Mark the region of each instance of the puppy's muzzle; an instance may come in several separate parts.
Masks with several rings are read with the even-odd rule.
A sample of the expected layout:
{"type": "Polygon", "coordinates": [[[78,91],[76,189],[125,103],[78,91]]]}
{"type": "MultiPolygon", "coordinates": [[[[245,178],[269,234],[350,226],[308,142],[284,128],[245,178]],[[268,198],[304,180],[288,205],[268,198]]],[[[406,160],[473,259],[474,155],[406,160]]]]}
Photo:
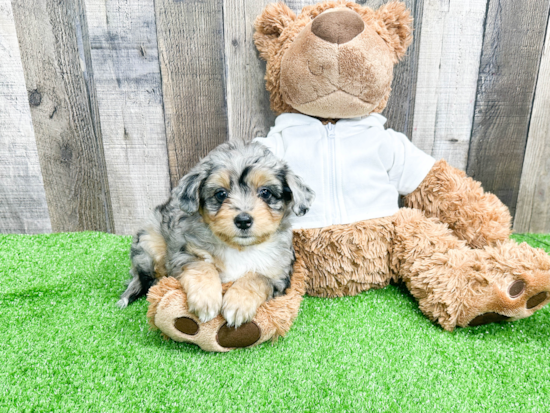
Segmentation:
{"type": "Polygon", "coordinates": [[[237,228],[238,228],[242,230],[246,230],[250,228],[252,226],[253,222],[253,218],[247,213],[241,213],[235,217],[234,222],[237,228]]]}

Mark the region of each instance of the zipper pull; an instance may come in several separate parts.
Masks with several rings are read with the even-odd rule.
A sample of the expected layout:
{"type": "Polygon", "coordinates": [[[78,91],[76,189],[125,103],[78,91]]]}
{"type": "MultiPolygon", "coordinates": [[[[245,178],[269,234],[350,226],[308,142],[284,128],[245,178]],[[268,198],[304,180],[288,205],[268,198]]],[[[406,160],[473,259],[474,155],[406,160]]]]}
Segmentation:
{"type": "Polygon", "coordinates": [[[327,131],[328,136],[331,138],[335,138],[335,125],[332,123],[328,123],[325,127],[327,131]]]}

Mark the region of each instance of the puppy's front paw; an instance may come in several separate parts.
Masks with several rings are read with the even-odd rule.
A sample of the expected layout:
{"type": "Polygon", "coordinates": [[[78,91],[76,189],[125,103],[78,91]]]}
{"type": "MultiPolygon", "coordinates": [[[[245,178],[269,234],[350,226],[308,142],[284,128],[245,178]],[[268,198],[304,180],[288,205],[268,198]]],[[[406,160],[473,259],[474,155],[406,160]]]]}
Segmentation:
{"type": "Polygon", "coordinates": [[[199,286],[190,288],[187,292],[187,302],[189,311],[195,314],[203,323],[211,320],[219,314],[222,304],[222,291],[221,284],[218,286],[211,286],[210,288],[206,288],[199,286]]]}
{"type": "Polygon", "coordinates": [[[254,317],[260,304],[255,297],[250,297],[245,294],[243,295],[241,290],[230,288],[223,298],[222,315],[226,320],[228,326],[240,327],[242,324],[250,322],[254,317]]]}

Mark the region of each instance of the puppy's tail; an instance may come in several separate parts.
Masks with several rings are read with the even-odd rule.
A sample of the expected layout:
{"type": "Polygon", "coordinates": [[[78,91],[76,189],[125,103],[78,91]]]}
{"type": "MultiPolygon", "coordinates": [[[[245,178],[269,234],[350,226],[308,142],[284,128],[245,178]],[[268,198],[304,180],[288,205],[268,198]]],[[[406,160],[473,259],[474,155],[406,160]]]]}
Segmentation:
{"type": "Polygon", "coordinates": [[[130,272],[131,278],[128,283],[125,291],[121,296],[117,304],[120,308],[124,308],[142,296],[146,295],[150,287],[156,284],[157,280],[155,276],[155,262],[153,256],[149,253],[145,247],[149,236],[145,231],[140,231],[134,238],[130,253],[132,264],[130,272]]]}

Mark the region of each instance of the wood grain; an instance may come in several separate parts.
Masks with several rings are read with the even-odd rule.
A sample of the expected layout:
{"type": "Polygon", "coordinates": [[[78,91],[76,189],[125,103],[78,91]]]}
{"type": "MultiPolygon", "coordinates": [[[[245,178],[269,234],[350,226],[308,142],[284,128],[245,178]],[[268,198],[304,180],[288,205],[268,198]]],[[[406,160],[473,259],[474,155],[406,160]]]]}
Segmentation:
{"type": "Polygon", "coordinates": [[[42,178],[23,73],[11,4],[8,0],[0,0],[0,70],[0,233],[51,233],[51,226],[42,178]]]}
{"type": "Polygon", "coordinates": [[[438,0],[425,0],[423,22],[420,38],[420,48],[414,122],[412,141],[417,146],[437,159],[445,159],[452,165],[462,170],[466,169],[473,115],[483,36],[483,30],[487,0],[462,1],[456,0],[445,2],[438,0]]]}
{"type": "Polygon", "coordinates": [[[101,128],[112,204],[115,229],[117,234],[132,234],[153,208],[166,200],[169,195],[170,184],[162,99],[162,89],[159,66],[154,8],[154,0],[85,0],[97,99],[101,121],[101,128]]]}
{"type": "Polygon", "coordinates": [[[113,222],[101,136],[87,38],[87,27],[80,1],[72,2],[61,2],[50,0],[38,0],[31,2],[23,0],[14,0],[12,2],[38,150],[53,231],[70,231],[93,230],[112,232],[113,222]]]}
{"type": "Polygon", "coordinates": [[[467,170],[468,175],[481,182],[486,190],[494,193],[507,205],[514,217],[517,200],[535,84],[545,35],[549,9],[549,0],[524,0],[520,2],[489,0],[477,91],[471,142],[467,170]]]}
{"type": "Polygon", "coordinates": [[[265,136],[274,122],[275,116],[270,107],[269,95],[265,88],[265,77],[266,64],[259,57],[253,41],[255,19],[272,0],[257,0],[252,2],[245,0],[224,0],[224,36],[225,42],[226,84],[228,124],[228,135],[230,140],[248,141],[259,136],[265,136]]]}
{"type": "MultiPolygon", "coordinates": [[[[394,67],[394,78],[392,84],[392,91],[386,108],[382,113],[388,120],[386,127],[390,128],[403,133],[411,140],[412,137],[415,109],[416,84],[418,72],[418,64],[420,36],[423,18],[424,0],[404,0],[414,19],[414,37],[405,57],[394,67]]],[[[378,7],[373,4],[372,7],[376,9],[378,7]]],[[[365,2],[370,6],[370,1],[365,2]]],[[[380,3],[379,0],[375,3],[380,3]]]]}
{"type": "Polygon", "coordinates": [[[523,166],[516,213],[514,223],[515,232],[550,233],[550,114],[549,110],[550,106],[550,31],[547,30],[545,44],[540,66],[529,129],[528,137],[523,166]]]}
{"type": "Polygon", "coordinates": [[[155,6],[160,65],[162,78],[165,119],[171,182],[174,187],[179,180],[202,156],[227,139],[227,109],[225,100],[223,19],[222,2],[193,0],[185,1],[157,0],[155,6]]]}

